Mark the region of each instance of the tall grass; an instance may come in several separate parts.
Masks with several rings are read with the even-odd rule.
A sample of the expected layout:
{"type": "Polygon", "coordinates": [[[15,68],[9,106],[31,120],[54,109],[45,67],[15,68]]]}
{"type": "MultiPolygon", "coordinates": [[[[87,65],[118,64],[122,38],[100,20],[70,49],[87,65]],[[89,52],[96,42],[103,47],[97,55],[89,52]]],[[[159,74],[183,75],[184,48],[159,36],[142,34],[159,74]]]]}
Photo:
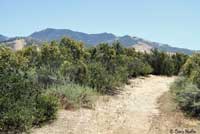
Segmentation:
{"type": "Polygon", "coordinates": [[[97,90],[86,86],[83,86],[72,83],[65,83],[67,84],[59,85],[55,85],[47,89],[46,93],[49,94],[53,94],[57,96],[60,100],[61,104],[62,107],[66,109],[73,108],[84,107],[88,108],[92,108],[96,99],[98,95],[97,90]]]}

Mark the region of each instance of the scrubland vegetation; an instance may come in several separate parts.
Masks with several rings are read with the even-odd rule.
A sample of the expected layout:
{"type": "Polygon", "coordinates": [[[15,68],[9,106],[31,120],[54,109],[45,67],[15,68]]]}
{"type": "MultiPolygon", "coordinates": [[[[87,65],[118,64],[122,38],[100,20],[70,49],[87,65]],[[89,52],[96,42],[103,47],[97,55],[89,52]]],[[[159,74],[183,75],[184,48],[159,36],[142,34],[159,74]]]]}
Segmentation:
{"type": "Polygon", "coordinates": [[[194,112],[192,115],[196,115],[200,113],[199,102],[200,98],[198,93],[200,85],[199,80],[199,72],[200,60],[198,55],[193,56],[187,60],[188,56],[181,54],[174,54],[170,55],[154,49],[151,54],[137,52],[132,48],[125,48],[118,42],[111,44],[102,43],[95,47],[89,48],[84,47],[84,44],[65,37],[59,42],[54,41],[45,44],[40,47],[32,46],[26,47],[19,51],[15,52],[8,48],[1,46],[0,49],[0,126],[0,132],[20,133],[23,131],[28,131],[31,127],[40,125],[56,118],[56,112],[60,106],[68,110],[68,108],[83,107],[91,108],[95,99],[98,94],[113,94],[117,89],[117,88],[128,82],[129,78],[140,76],[144,76],[150,74],[171,76],[172,75],[177,75],[183,64],[187,61],[183,68],[181,76],[182,75],[186,77],[181,83],[189,82],[192,84],[185,86],[183,84],[179,84],[180,80],[174,87],[183,86],[179,88],[176,88],[175,93],[181,106],[189,113],[192,108],[194,112]]]}
{"type": "Polygon", "coordinates": [[[180,74],[180,78],[171,86],[171,90],[177,102],[181,109],[182,110],[188,115],[194,117],[200,118],[200,54],[195,54],[191,56],[183,66],[183,67],[180,74]]]}

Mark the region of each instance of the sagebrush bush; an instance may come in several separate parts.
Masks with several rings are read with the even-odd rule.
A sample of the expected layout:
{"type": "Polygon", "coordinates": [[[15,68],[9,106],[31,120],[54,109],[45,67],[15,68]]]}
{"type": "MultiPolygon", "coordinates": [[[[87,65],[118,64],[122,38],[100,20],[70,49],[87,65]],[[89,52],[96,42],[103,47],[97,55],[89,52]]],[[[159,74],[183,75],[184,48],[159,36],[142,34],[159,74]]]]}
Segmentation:
{"type": "Polygon", "coordinates": [[[175,99],[182,110],[189,115],[195,117],[200,118],[200,89],[195,85],[191,82],[184,78],[182,78],[177,80],[176,80],[174,84],[171,87],[172,92],[175,96],[175,99]]]}
{"type": "Polygon", "coordinates": [[[60,83],[58,82],[62,80],[61,79],[58,79],[62,77],[58,74],[60,73],[52,70],[51,69],[49,66],[40,66],[40,68],[36,70],[36,80],[38,85],[41,85],[39,86],[43,88],[47,88],[47,87],[52,85],[55,84],[60,83]]]}
{"type": "Polygon", "coordinates": [[[46,94],[54,95],[58,97],[62,106],[67,109],[73,107],[86,107],[91,108],[92,106],[93,105],[98,93],[97,93],[95,89],[90,88],[86,86],[83,86],[71,83],[67,83],[63,85],[55,85],[49,88],[46,92],[46,94]]]}
{"type": "Polygon", "coordinates": [[[174,82],[175,83],[171,86],[171,90],[175,97],[175,99],[179,105],[182,110],[188,115],[195,117],[200,118],[200,61],[199,54],[195,54],[188,58],[188,59],[185,64],[184,64],[180,74],[181,78],[180,78],[174,82]]]}

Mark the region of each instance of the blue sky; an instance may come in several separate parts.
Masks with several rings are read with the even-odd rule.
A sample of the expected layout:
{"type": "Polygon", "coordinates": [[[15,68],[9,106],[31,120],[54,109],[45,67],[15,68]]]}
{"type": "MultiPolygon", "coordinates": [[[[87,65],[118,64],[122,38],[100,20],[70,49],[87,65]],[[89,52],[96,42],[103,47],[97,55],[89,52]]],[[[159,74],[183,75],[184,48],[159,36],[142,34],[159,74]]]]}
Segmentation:
{"type": "Polygon", "coordinates": [[[200,49],[200,0],[0,0],[0,11],[1,15],[0,20],[0,34],[8,36],[26,36],[32,33],[32,32],[41,30],[45,28],[56,28],[69,29],[89,33],[97,33],[106,32],[113,33],[120,36],[129,34],[128,35],[141,37],[149,40],[163,43],[167,43],[173,46],[196,49],[200,49]]]}

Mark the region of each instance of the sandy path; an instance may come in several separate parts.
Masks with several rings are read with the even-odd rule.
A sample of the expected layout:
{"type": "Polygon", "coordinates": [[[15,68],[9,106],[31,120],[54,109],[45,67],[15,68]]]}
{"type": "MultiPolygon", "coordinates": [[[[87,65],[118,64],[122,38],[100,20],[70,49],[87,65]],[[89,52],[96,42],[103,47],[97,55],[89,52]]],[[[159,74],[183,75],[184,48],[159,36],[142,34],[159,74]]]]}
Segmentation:
{"type": "Polygon", "coordinates": [[[151,131],[152,123],[152,119],[159,114],[159,110],[157,108],[157,101],[158,97],[162,95],[165,92],[169,90],[169,84],[174,81],[174,77],[151,76],[147,78],[139,78],[131,80],[131,84],[124,87],[124,91],[120,94],[116,96],[105,97],[101,97],[98,101],[95,107],[95,110],[81,109],[77,111],[59,111],[58,119],[54,122],[41,128],[33,130],[33,134],[150,134],[155,133],[151,131]]]}

